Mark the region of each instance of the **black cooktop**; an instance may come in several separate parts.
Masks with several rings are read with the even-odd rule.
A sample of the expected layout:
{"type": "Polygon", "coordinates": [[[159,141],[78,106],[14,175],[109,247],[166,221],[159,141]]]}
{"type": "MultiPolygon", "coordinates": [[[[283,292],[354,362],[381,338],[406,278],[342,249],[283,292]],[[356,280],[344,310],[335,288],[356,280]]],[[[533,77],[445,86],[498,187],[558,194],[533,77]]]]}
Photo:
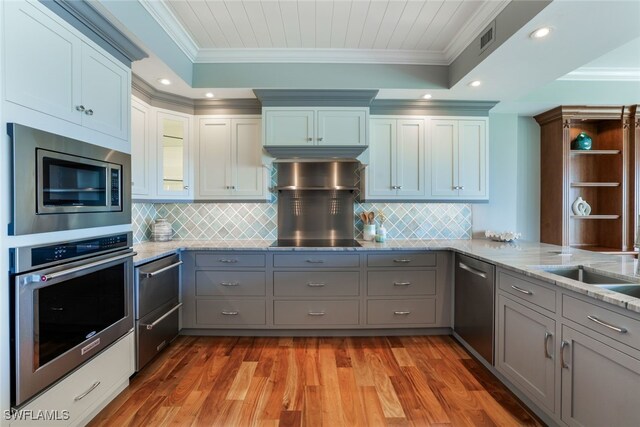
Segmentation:
{"type": "Polygon", "coordinates": [[[275,247],[361,247],[360,243],[353,239],[339,239],[335,240],[327,239],[305,239],[301,240],[289,239],[279,239],[270,246],[275,247]]]}

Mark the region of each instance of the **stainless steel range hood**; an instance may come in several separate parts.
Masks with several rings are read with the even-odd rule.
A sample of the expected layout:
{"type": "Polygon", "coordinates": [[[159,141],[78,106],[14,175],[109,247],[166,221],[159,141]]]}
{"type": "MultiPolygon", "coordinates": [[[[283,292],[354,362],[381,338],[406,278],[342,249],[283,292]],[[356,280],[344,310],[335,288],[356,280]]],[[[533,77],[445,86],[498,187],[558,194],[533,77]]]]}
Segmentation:
{"type": "Polygon", "coordinates": [[[354,146],[272,146],[264,146],[264,151],[276,159],[353,159],[361,155],[368,147],[360,145],[354,146]]]}

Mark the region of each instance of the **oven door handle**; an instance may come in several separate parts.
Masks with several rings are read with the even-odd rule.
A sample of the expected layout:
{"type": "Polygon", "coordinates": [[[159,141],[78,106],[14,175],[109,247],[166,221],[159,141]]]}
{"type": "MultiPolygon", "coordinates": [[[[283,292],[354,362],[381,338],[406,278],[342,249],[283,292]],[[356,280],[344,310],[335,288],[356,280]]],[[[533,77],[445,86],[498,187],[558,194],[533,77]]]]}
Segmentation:
{"type": "Polygon", "coordinates": [[[159,318],[152,323],[150,324],[142,324],[139,326],[144,326],[147,330],[151,330],[174,312],[180,308],[183,304],[184,303],[179,303],[159,318]]]}
{"type": "Polygon", "coordinates": [[[24,285],[37,282],[47,282],[62,277],[94,268],[116,261],[135,256],[136,252],[128,252],[128,253],[121,255],[98,261],[72,268],[58,272],[43,275],[33,274],[27,276],[22,280],[24,285]]]}

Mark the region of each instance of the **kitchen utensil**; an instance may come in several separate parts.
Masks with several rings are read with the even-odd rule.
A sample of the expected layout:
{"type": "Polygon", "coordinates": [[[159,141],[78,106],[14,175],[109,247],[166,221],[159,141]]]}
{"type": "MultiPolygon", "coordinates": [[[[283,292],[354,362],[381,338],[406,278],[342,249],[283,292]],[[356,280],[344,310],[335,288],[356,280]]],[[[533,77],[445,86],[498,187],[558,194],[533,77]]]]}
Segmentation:
{"type": "Polygon", "coordinates": [[[369,212],[368,214],[368,218],[369,224],[374,224],[375,215],[374,212],[369,212]]]}
{"type": "Polygon", "coordinates": [[[360,217],[365,225],[368,224],[368,220],[367,213],[365,212],[361,212],[360,215],[360,217]]]}

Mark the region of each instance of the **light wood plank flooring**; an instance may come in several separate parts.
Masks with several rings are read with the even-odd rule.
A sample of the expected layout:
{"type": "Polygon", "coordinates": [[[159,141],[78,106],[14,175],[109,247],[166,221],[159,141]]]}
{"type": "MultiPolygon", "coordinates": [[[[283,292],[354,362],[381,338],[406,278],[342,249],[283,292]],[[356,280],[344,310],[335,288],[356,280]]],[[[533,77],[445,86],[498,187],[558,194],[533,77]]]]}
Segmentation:
{"type": "Polygon", "coordinates": [[[130,386],[112,402],[92,421],[91,426],[276,426],[340,426],[427,425],[450,426],[509,426],[542,424],[498,380],[468,354],[453,338],[446,336],[415,336],[409,337],[269,338],[235,337],[178,337],[164,353],[131,380],[130,386]]]}

